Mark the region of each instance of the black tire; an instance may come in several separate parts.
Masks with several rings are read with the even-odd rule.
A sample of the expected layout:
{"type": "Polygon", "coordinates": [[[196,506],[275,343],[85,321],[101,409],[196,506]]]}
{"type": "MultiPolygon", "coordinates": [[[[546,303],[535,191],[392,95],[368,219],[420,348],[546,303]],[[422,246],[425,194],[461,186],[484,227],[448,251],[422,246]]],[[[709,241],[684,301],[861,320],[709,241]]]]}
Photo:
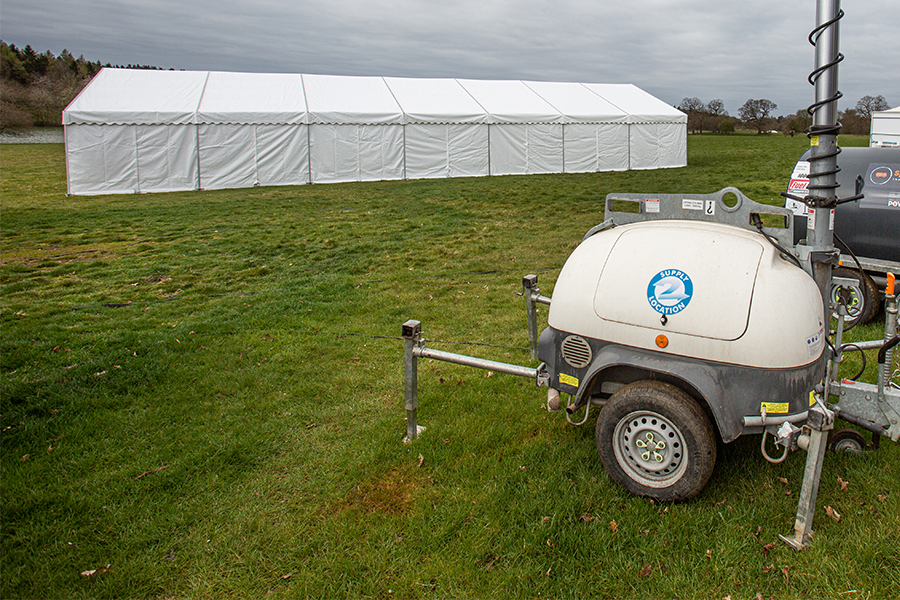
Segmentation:
{"type": "MultiPolygon", "coordinates": [[[[847,307],[849,315],[844,319],[848,323],[864,324],[872,320],[877,313],[880,306],[880,297],[879,292],[870,277],[863,275],[859,271],[841,267],[836,269],[832,273],[833,277],[840,277],[853,279],[855,283],[850,286],[850,302],[847,307]]],[[[831,300],[836,306],[837,303],[838,285],[832,285],[831,300]]],[[[833,316],[837,317],[836,310],[833,316]]]]}
{"type": "Polygon", "coordinates": [[[665,383],[647,380],[629,384],[615,393],[601,411],[596,424],[596,445],[601,460],[610,477],[632,494],[649,497],[662,501],[684,501],[694,497],[703,489],[712,474],[716,458],[716,438],[714,430],[706,414],[693,398],[675,386],[665,383]]]}
{"type": "Polygon", "coordinates": [[[828,437],[827,448],[832,451],[838,453],[859,454],[863,454],[867,448],[866,440],[861,433],[854,429],[848,428],[844,428],[831,431],[828,437]]]}

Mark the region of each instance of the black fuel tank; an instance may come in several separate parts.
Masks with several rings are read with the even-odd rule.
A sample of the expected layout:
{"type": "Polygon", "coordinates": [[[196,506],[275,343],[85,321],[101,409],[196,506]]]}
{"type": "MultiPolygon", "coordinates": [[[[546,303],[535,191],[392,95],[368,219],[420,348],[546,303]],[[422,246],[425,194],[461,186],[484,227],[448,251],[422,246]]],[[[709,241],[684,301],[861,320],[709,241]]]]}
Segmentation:
{"type": "MultiPolygon", "coordinates": [[[[839,198],[854,195],[857,177],[862,177],[864,199],[839,205],[835,214],[835,234],[859,257],[900,262],[900,149],[849,147],[843,149],[837,160],[840,171],[837,176],[839,198]]],[[[788,193],[799,196],[805,196],[809,170],[808,163],[809,149],[799,159],[788,186],[788,193]]],[[[794,225],[795,243],[806,237],[806,218],[795,209],[794,225]]],[[[793,203],[789,200],[786,207],[793,203]]]]}

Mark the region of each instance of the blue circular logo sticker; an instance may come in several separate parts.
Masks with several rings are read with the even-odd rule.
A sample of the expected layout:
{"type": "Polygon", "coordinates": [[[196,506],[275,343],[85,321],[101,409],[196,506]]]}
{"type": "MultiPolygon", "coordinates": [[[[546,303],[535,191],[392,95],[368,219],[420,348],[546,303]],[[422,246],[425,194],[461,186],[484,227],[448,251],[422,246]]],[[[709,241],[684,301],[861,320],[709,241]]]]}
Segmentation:
{"type": "Polygon", "coordinates": [[[685,309],[691,300],[693,293],[693,284],[691,278],[681,270],[675,269],[668,269],[658,273],[650,280],[647,290],[648,301],[654,310],[664,315],[674,315],[685,309]]]}

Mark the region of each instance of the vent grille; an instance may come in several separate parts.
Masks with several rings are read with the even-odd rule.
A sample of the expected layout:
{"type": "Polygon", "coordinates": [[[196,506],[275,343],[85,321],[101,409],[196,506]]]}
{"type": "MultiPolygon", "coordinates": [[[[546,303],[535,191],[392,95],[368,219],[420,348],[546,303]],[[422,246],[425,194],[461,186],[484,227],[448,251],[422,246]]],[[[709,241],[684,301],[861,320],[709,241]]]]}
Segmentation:
{"type": "Polygon", "coordinates": [[[561,347],[561,352],[562,356],[567,363],[574,368],[583,368],[589,365],[592,359],[592,352],[590,346],[586,340],[579,336],[569,336],[563,340],[561,347]]]}

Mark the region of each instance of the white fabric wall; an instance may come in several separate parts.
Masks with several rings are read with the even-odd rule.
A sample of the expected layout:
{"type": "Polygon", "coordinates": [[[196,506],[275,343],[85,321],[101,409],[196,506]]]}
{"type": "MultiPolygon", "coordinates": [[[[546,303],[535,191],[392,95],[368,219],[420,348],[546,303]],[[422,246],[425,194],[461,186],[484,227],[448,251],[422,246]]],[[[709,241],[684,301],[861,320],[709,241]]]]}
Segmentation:
{"type": "Polygon", "coordinates": [[[86,124],[84,125],[66,125],[65,130],[68,188],[68,194],[90,194],[131,193],[137,189],[136,161],[133,126],[123,126],[86,124]]]}
{"type": "Polygon", "coordinates": [[[200,178],[200,188],[210,190],[217,189],[251,187],[256,184],[255,126],[235,124],[201,124],[197,126],[200,140],[199,154],[201,167],[200,178]]]}
{"type": "Polygon", "coordinates": [[[629,165],[629,125],[623,124],[567,123],[564,128],[565,160],[565,173],[612,171],[627,170],[629,165]]]}
{"type": "Polygon", "coordinates": [[[552,173],[559,173],[563,171],[562,151],[563,147],[562,132],[563,126],[559,123],[516,124],[504,123],[490,126],[490,169],[492,175],[552,173]]]}
{"type": "Polygon", "coordinates": [[[260,186],[277,185],[296,185],[309,183],[310,169],[307,125],[282,126],[278,125],[257,125],[256,129],[257,137],[257,174],[260,186]]]}
{"type": "Polygon", "coordinates": [[[486,124],[410,124],[406,126],[405,136],[406,142],[406,175],[408,179],[422,178],[488,176],[488,129],[486,124]]]}
{"type": "Polygon", "coordinates": [[[309,158],[306,125],[265,125],[217,123],[198,125],[200,166],[201,164],[200,185],[202,189],[219,189],[277,185],[297,185],[309,182],[309,158]]]}
{"type": "Polygon", "coordinates": [[[65,132],[69,194],[99,194],[182,191],[197,189],[197,155],[196,131],[194,125],[108,125],[80,124],[66,126],[65,132]]]}
{"type": "Polygon", "coordinates": [[[191,125],[136,125],[135,136],[139,192],[159,192],[193,190],[197,184],[197,157],[196,128],[191,125]]]}
{"type": "Polygon", "coordinates": [[[354,124],[347,125],[325,124],[310,124],[310,156],[313,182],[322,183],[403,179],[403,127],[399,125],[376,125],[354,124]]]}
{"type": "Polygon", "coordinates": [[[686,146],[686,126],[676,123],[639,123],[630,125],[630,163],[629,168],[636,170],[680,167],[687,165],[686,146]]]}

